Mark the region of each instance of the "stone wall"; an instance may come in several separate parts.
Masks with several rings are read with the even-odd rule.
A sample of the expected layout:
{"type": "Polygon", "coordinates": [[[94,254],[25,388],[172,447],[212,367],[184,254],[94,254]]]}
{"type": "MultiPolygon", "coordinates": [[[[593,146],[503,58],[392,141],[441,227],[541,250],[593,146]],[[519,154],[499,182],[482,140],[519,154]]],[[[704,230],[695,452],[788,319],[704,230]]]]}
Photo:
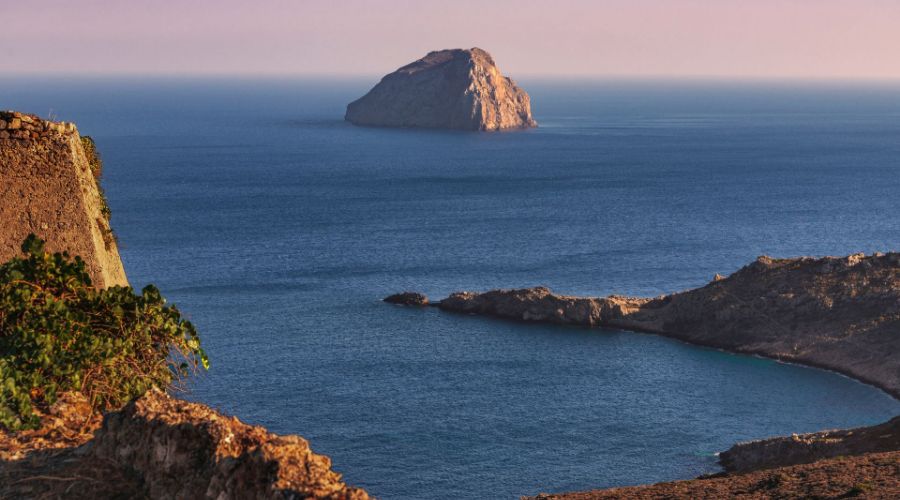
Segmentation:
{"type": "Polygon", "coordinates": [[[96,287],[104,287],[128,284],[105,209],[105,201],[82,144],[82,139],[74,124],[44,120],[36,116],[12,111],[0,112],[0,263],[20,254],[20,245],[29,233],[34,233],[47,242],[47,248],[52,251],[67,251],[84,259],[96,287]]]}
{"type": "Polygon", "coordinates": [[[29,140],[61,135],[70,135],[78,132],[73,123],[61,122],[55,122],[41,119],[37,116],[13,111],[0,111],[0,139],[11,139],[29,140]]]}

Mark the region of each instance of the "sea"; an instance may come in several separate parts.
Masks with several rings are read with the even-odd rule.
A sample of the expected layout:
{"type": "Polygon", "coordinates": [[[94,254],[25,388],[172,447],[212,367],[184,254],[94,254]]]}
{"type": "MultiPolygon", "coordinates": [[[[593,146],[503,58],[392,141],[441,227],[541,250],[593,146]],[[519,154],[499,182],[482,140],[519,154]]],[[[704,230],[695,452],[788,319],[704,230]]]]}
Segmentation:
{"type": "Polygon", "coordinates": [[[129,281],[136,289],[153,282],[197,327],[212,364],[184,396],[279,433],[300,433],[350,483],[384,499],[500,498],[681,479],[719,471],[716,453],[741,440],[878,423],[900,413],[900,403],[881,391],[834,373],[703,348],[649,334],[521,323],[388,305],[381,298],[408,289],[439,299],[454,291],[545,285],[564,294],[653,296],[697,287],[752,262],[758,256],[840,255],[900,249],[900,83],[518,79],[530,94],[539,129],[490,133],[355,127],[342,120],[346,104],[365,93],[378,78],[328,78],[2,76],[0,80],[0,107],[76,122],[81,133],[95,138],[105,164],[103,180],[129,281]]]}

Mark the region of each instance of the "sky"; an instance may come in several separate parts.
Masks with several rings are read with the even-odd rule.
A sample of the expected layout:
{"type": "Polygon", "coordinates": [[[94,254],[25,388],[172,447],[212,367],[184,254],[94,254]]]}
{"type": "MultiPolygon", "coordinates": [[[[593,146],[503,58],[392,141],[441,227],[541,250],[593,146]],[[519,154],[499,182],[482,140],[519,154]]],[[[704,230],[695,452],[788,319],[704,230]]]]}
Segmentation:
{"type": "Polygon", "coordinates": [[[257,75],[383,75],[436,49],[478,46],[490,52],[505,74],[586,77],[685,77],[900,80],[900,0],[416,0],[0,0],[0,73],[42,73],[201,75],[214,74],[257,75]]]}

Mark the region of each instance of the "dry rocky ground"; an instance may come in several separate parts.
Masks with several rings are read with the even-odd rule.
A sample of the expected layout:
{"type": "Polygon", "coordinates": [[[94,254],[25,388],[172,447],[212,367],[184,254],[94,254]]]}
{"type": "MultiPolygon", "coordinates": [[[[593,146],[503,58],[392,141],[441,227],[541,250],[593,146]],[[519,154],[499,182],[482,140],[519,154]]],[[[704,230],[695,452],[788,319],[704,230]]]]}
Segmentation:
{"type": "Polygon", "coordinates": [[[535,496],[534,500],[576,500],[631,499],[659,500],[666,499],[836,499],[856,498],[875,499],[900,499],[900,452],[888,452],[823,460],[814,463],[719,477],[661,483],[650,485],[558,494],[543,494],[535,496]]]}
{"type": "Polygon", "coordinates": [[[41,430],[0,434],[0,498],[152,498],[281,499],[312,498],[362,500],[369,498],[365,491],[347,486],[332,469],[329,457],[313,453],[307,441],[297,436],[280,436],[222,415],[206,406],[173,398],[157,390],[152,390],[120,411],[109,413],[102,419],[77,395],[67,395],[44,416],[41,430]]]}

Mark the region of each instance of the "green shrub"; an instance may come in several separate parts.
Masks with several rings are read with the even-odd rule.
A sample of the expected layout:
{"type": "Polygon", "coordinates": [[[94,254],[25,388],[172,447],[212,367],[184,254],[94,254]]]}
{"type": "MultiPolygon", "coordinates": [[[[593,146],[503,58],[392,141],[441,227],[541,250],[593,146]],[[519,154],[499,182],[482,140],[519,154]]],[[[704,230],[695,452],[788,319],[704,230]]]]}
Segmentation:
{"type": "Polygon", "coordinates": [[[176,307],[168,306],[154,285],[146,286],[139,296],[129,287],[116,287],[100,290],[93,287],[83,261],[78,257],[71,259],[67,253],[47,253],[42,240],[31,234],[22,245],[23,255],[0,265],[0,426],[12,430],[35,428],[40,424],[35,410],[45,409],[64,391],[81,391],[97,410],[117,408],[155,386],[163,388],[180,388],[188,376],[199,367],[208,368],[208,361],[193,325],[182,318],[176,307]]]}
{"type": "Polygon", "coordinates": [[[111,212],[106,196],[101,184],[103,169],[102,161],[99,152],[93,139],[89,136],[81,136],[81,140],[83,149],[87,158],[90,169],[96,181],[100,200],[100,210],[104,220],[98,220],[98,224],[101,229],[107,249],[108,251],[117,239],[110,226],[111,212]]]}
{"type": "Polygon", "coordinates": [[[87,158],[92,173],[97,180],[101,179],[102,175],[102,162],[94,141],[91,136],[81,136],[82,145],[87,158]]]}

